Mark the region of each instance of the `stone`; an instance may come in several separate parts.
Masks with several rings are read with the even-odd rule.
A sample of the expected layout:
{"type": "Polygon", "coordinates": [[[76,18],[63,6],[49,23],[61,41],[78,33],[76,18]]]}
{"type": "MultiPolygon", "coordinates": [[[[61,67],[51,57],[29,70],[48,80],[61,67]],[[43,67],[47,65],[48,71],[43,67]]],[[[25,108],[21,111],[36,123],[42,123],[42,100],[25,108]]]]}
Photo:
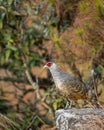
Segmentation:
{"type": "Polygon", "coordinates": [[[104,130],[104,111],[103,109],[93,108],[86,108],[78,109],[74,108],[72,109],[66,109],[68,110],[62,109],[56,110],[55,114],[56,120],[56,126],[58,130],[104,130]]]}

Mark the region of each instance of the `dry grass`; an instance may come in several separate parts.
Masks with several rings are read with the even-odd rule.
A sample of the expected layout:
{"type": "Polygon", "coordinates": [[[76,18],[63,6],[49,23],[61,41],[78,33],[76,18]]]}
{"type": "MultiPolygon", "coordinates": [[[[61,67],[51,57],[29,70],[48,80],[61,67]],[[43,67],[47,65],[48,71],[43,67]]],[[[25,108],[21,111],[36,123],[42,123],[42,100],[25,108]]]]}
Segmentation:
{"type": "Polygon", "coordinates": [[[19,125],[15,122],[11,120],[7,117],[0,113],[0,127],[2,127],[2,128],[7,130],[11,130],[11,128],[14,130],[20,130],[19,125]]]}

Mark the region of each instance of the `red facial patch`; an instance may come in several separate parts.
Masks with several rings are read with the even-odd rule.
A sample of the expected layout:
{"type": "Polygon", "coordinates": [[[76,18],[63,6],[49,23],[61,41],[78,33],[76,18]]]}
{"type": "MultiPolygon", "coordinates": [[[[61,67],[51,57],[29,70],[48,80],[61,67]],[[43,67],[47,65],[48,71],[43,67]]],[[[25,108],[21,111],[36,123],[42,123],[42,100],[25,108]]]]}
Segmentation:
{"type": "Polygon", "coordinates": [[[51,67],[52,63],[53,62],[48,62],[46,65],[49,67],[51,67]]]}

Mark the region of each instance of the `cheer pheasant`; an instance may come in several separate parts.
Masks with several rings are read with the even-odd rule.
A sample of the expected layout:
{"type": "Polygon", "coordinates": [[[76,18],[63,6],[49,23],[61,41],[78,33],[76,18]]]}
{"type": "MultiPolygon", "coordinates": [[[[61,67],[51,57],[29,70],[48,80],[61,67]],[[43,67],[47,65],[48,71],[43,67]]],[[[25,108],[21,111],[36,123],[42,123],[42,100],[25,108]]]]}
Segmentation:
{"type": "Polygon", "coordinates": [[[91,104],[95,106],[96,107],[100,108],[101,107],[99,103],[96,98],[94,99],[90,99],[88,96],[88,90],[85,83],[82,82],[69,74],[61,70],[56,64],[52,62],[48,62],[44,67],[45,69],[45,67],[49,69],[51,73],[54,80],[55,84],[61,95],[67,99],[69,101],[76,101],[80,99],[83,99],[88,101],[92,103],[91,104]]]}

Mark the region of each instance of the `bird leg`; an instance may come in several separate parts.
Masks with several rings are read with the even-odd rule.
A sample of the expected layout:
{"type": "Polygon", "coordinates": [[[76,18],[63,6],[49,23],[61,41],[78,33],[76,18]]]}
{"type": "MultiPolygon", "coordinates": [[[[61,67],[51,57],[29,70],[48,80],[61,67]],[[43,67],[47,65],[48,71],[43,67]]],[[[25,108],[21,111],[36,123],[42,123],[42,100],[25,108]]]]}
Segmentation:
{"type": "Polygon", "coordinates": [[[66,109],[71,109],[72,105],[72,101],[71,100],[69,104],[69,101],[67,101],[65,108],[66,109]]]}

